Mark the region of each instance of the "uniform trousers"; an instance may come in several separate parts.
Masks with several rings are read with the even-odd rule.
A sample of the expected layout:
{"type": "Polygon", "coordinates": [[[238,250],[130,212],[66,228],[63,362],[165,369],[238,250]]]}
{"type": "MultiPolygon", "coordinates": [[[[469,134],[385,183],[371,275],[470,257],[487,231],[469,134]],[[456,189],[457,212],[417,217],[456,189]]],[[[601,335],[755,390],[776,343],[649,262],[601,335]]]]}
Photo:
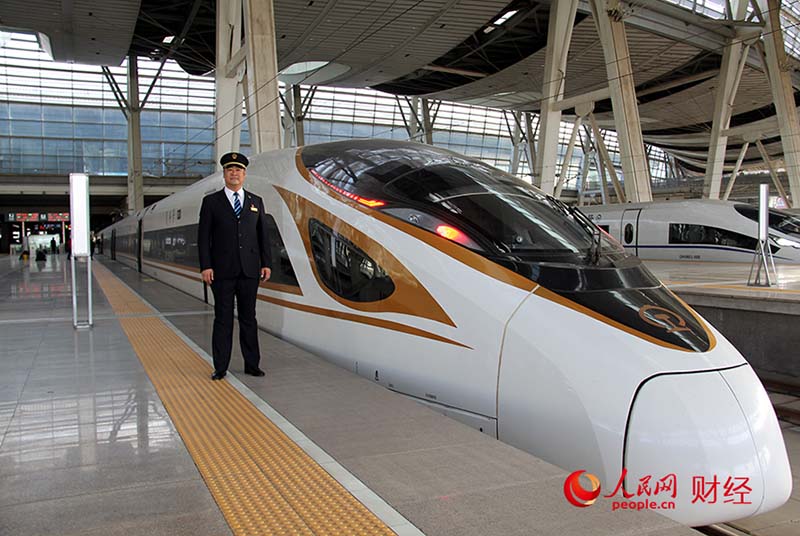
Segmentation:
{"type": "Polygon", "coordinates": [[[239,335],[240,345],[245,364],[245,370],[259,369],[260,357],[255,309],[259,284],[259,278],[247,278],[240,274],[237,278],[215,278],[211,285],[215,301],[215,315],[212,338],[212,347],[214,367],[216,372],[226,372],[230,363],[232,345],[234,296],[236,301],[239,325],[239,335]]]}

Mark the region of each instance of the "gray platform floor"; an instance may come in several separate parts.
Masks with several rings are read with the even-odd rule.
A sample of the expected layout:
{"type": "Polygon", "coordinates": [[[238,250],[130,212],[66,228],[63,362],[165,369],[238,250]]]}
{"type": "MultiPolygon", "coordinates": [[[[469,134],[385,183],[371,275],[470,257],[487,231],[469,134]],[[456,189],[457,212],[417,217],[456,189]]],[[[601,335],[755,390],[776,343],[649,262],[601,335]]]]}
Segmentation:
{"type": "Polygon", "coordinates": [[[749,263],[656,261],[650,260],[644,263],[655,275],[671,289],[682,296],[690,296],[696,300],[704,298],[703,305],[714,299],[724,300],[727,305],[739,308],[769,312],[800,314],[800,265],[777,264],[777,279],[773,279],[770,287],[747,286],[751,266],[749,263]]]}
{"type": "MultiPolygon", "coordinates": [[[[40,266],[0,256],[0,365],[5,372],[0,379],[0,535],[57,534],[172,534],[215,535],[231,533],[100,289],[94,286],[95,328],[76,332],[71,325],[70,277],[63,254],[40,266]]],[[[654,513],[610,512],[610,500],[579,511],[564,500],[562,488],[566,472],[495,440],[325,362],[296,347],[261,332],[260,336],[266,379],[240,376],[243,364],[235,352],[231,372],[423,532],[430,535],[694,534],[654,513]]],[[[202,349],[210,349],[211,310],[197,300],[116,263],[104,263],[202,349]]],[[[758,534],[779,535],[784,528],[796,528],[797,515],[777,512],[759,521],[758,534]]],[[[785,430],[793,459],[800,459],[800,443],[796,429],[785,430]]],[[[79,284],[80,295],[85,303],[85,288],[79,284]]]]}

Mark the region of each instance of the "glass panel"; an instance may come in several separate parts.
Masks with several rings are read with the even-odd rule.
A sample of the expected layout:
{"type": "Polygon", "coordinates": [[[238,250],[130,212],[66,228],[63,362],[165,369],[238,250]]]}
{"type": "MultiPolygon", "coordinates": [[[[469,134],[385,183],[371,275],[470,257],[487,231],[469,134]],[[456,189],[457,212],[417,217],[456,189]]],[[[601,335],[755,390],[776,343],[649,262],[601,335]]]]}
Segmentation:
{"type": "Polygon", "coordinates": [[[394,292],[395,286],[388,274],[377,263],[351,242],[317,220],[311,219],[308,224],[312,247],[312,255],[320,278],[327,287],[342,298],[356,302],[372,302],[387,298],[394,292]]]}

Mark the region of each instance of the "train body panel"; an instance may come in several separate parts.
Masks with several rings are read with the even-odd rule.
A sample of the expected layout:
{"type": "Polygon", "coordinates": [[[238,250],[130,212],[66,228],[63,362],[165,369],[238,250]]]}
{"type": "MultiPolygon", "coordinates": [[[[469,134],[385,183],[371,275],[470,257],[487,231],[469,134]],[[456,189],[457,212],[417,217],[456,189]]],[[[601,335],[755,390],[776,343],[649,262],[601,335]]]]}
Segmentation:
{"type": "MultiPolygon", "coordinates": [[[[244,189],[263,198],[271,227],[273,277],[259,287],[258,316],[261,328],[356,373],[569,470],[585,469],[601,477],[603,489],[613,486],[628,463],[638,471],[663,468],[639,439],[649,414],[658,414],[684,437],[701,437],[706,415],[688,419],[681,405],[674,414],[669,399],[656,411],[649,398],[637,408],[637,393],[648,393],[653,377],[707,374],[747,366],[741,355],[712,327],[660,284],[642,265],[612,241],[596,236],[593,225],[578,213],[487,166],[443,150],[408,143],[370,141],[337,143],[267,153],[251,158],[244,189]],[[519,229],[518,214],[537,222],[538,229],[519,229]],[[477,207],[485,205],[504,215],[495,221],[493,213],[474,216],[477,207]],[[404,206],[399,190],[418,198],[404,206]],[[628,444],[631,418],[637,427],[628,444]],[[343,182],[335,182],[341,170],[347,171],[343,182]],[[461,216],[472,212],[476,222],[461,216]]],[[[142,271],[201,299],[214,300],[199,278],[196,231],[202,197],[223,187],[222,174],[215,174],[106,230],[126,237],[140,225],[142,271]]],[[[726,419],[761,434],[761,454],[778,462],[753,466],[751,452],[727,458],[729,472],[766,482],[761,491],[784,487],[789,470],[779,429],[759,405],[763,388],[756,379],[740,375],[730,393],[713,395],[724,400],[739,396],[763,415],[761,428],[749,425],[751,414],[728,412],[726,419]]],[[[616,216],[618,232],[646,209],[626,206],[616,216]]],[[[666,514],[688,525],[706,519],[690,508],[666,514]]],[[[711,459],[701,440],[693,442],[698,459],[711,459]]],[[[715,522],[737,517],[728,511],[713,511],[715,522]]]]}
{"type": "MultiPolygon", "coordinates": [[[[644,259],[737,262],[752,262],[758,234],[757,208],[746,204],[712,200],[684,200],[678,201],[591,206],[581,208],[587,216],[618,240],[628,252],[644,259]]],[[[770,242],[776,263],[800,263],[800,219],[787,212],[772,209],[770,219],[770,242]]]]}
{"type": "Polygon", "coordinates": [[[710,328],[716,339],[716,346],[708,352],[676,355],[674,351],[628,335],[623,331],[606,327],[586,315],[533,295],[516,312],[506,331],[499,384],[499,439],[520,447],[533,445],[541,457],[562,466],[575,459],[586,460],[580,467],[599,477],[604,488],[614,485],[622,472],[625,429],[637,388],[653,375],[715,370],[744,365],[746,360],[715,330],[710,328]],[[555,445],[549,439],[554,434],[564,440],[555,445]],[[518,426],[523,422],[540,423],[540,427],[518,426]],[[545,325],[539,320],[543,317],[550,319],[545,325]],[[600,388],[614,384],[614,389],[600,388]],[[516,426],[505,426],[509,422],[516,426]]]}

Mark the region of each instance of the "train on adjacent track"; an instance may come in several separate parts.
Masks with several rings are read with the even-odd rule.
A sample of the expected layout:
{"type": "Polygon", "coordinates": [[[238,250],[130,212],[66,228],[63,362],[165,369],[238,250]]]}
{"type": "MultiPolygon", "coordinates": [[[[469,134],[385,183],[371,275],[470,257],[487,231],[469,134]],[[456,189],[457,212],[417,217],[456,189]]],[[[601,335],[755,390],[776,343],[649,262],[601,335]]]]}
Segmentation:
{"type": "MultiPolygon", "coordinates": [[[[758,207],[743,203],[703,199],[589,206],[580,208],[589,218],[621,243],[627,252],[647,260],[752,262],[758,243],[758,207]]],[[[769,209],[769,245],[776,263],[800,263],[800,217],[785,211],[769,209]]]]}
{"type": "MultiPolygon", "coordinates": [[[[273,263],[272,279],[262,283],[257,297],[261,328],[354,372],[568,470],[585,470],[597,476],[604,492],[611,492],[622,478],[629,491],[646,482],[670,477],[675,485],[666,489],[677,507],[660,512],[687,525],[704,525],[766,512],[783,504],[791,494],[792,478],[782,434],[766,392],[746,360],[719,332],[656,279],[641,262],[579,212],[518,179],[476,160],[433,146],[386,140],[352,140],[269,152],[252,157],[244,188],[262,197],[268,214],[273,263]],[[699,500],[692,492],[698,478],[720,482],[719,501],[699,500]],[[723,499],[722,482],[735,482],[747,491],[746,502],[723,499]]],[[[202,197],[223,187],[222,174],[217,173],[101,231],[110,256],[201,299],[209,299],[199,275],[196,230],[202,197]]]]}

